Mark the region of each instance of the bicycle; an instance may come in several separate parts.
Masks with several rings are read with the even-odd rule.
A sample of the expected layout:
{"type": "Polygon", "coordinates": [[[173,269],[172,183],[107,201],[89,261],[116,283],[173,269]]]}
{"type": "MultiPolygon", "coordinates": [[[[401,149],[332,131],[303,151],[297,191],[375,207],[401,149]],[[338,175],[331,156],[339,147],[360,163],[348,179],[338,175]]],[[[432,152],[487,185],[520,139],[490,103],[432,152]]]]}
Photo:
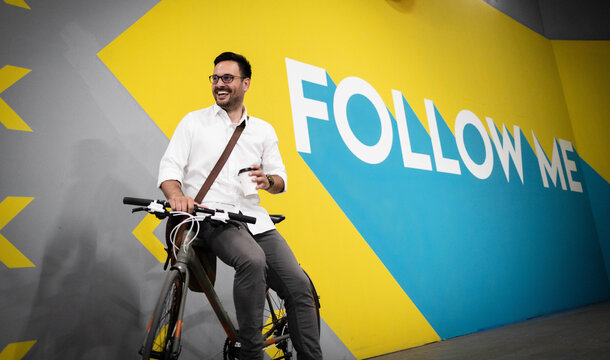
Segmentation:
{"type": "MultiPolygon", "coordinates": [[[[216,209],[196,207],[192,214],[167,210],[171,208],[167,201],[125,197],[122,202],[127,205],[139,206],[131,212],[145,211],[163,219],[169,216],[180,215],[187,217],[181,224],[190,226],[184,241],[180,247],[175,245],[176,227],[170,236],[172,240],[172,249],[167,248],[169,260],[171,250],[176,261],[170,268],[154,310],[149,322],[144,341],[139,352],[142,360],[154,359],[167,360],[177,360],[181,351],[182,319],[191,276],[200,285],[225,332],[227,337],[223,346],[223,360],[238,360],[240,345],[237,336],[238,332],[221,302],[200,260],[191,246],[197,235],[200,221],[235,221],[247,223],[255,223],[257,218],[216,209]]],[[[266,296],[265,321],[262,333],[265,350],[275,349],[272,359],[291,359],[293,350],[283,301],[267,287],[266,296]]],[[[318,326],[320,326],[320,301],[313,284],[309,278],[316,310],[318,326]]],[[[277,224],[286,218],[282,215],[270,215],[273,222],[277,224]]],[[[169,264],[167,260],[164,269],[169,264]]]]}

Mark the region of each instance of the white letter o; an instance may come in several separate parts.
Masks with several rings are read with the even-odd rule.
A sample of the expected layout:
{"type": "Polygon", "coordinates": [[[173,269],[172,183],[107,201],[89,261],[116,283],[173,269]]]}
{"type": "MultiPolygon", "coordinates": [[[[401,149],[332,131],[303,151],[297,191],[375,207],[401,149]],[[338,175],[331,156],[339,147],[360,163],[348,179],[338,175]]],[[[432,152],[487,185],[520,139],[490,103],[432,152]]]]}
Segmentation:
{"type": "Polygon", "coordinates": [[[344,142],[354,155],[366,163],[375,164],[379,163],[385,160],[389,154],[392,146],[392,137],[393,139],[391,120],[387,109],[382,99],[373,87],[365,81],[356,77],[348,77],[341,81],[337,87],[334,96],[334,114],[336,123],[340,134],[344,142]],[[377,144],[370,146],[364,144],[355,136],[350,127],[347,116],[347,103],[352,96],[357,94],[365,96],[374,106],[379,116],[381,124],[381,135],[377,144]]]}

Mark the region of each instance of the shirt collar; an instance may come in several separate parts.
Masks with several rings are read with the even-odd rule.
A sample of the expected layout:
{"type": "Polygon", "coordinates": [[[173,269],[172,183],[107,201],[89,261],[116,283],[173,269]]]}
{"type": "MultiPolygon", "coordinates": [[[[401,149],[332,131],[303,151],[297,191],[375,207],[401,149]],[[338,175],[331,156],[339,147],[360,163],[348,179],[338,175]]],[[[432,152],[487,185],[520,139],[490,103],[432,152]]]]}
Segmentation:
{"type": "MultiPolygon", "coordinates": [[[[225,110],[216,104],[213,105],[214,114],[219,117],[225,120],[230,124],[232,124],[228,115],[225,110]]],[[[249,122],[249,118],[246,106],[244,104],[243,106],[244,110],[241,118],[239,122],[240,123],[234,124],[236,125],[240,125],[242,121],[246,121],[246,126],[247,126],[249,122]]]]}

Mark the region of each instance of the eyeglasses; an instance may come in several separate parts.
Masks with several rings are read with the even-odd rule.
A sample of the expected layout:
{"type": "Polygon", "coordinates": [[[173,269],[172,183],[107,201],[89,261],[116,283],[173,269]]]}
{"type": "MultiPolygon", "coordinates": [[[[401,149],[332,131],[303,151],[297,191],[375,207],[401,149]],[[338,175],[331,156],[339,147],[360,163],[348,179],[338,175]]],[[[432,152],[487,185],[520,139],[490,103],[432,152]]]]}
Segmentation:
{"type": "Polygon", "coordinates": [[[246,78],[242,76],[235,76],[231,74],[225,74],[220,76],[218,75],[211,75],[210,74],[209,79],[212,84],[214,84],[218,83],[218,79],[222,79],[223,83],[228,84],[232,82],[236,77],[239,78],[246,78]]]}

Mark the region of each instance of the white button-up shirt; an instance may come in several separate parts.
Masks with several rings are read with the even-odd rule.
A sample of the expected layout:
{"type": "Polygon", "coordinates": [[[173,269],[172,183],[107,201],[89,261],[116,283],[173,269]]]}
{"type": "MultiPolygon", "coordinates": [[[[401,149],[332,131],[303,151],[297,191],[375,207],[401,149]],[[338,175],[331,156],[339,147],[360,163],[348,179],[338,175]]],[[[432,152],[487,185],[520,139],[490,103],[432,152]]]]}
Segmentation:
{"type": "MultiPolygon", "coordinates": [[[[275,228],[266,211],[260,204],[259,196],[246,197],[241,189],[238,177],[238,170],[259,163],[266,174],[277,175],[283,178],[286,191],[287,183],[287,174],[279,152],[277,135],[270,124],[260,119],[247,115],[246,109],[239,123],[246,120],[246,126],[224,166],[201,204],[213,208],[219,208],[234,212],[242,211],[246,215],[257,217],[257,224],[247,224],[253,235],[275,228]]],[[[238,124],[232,123],[226,112],[216,104],[210,107],[187,114],[178,125],[161,160],[157,186],[167,180],[176,180],[181,183],[184,195],[195,197],[221,155],[238,124]]]]}

